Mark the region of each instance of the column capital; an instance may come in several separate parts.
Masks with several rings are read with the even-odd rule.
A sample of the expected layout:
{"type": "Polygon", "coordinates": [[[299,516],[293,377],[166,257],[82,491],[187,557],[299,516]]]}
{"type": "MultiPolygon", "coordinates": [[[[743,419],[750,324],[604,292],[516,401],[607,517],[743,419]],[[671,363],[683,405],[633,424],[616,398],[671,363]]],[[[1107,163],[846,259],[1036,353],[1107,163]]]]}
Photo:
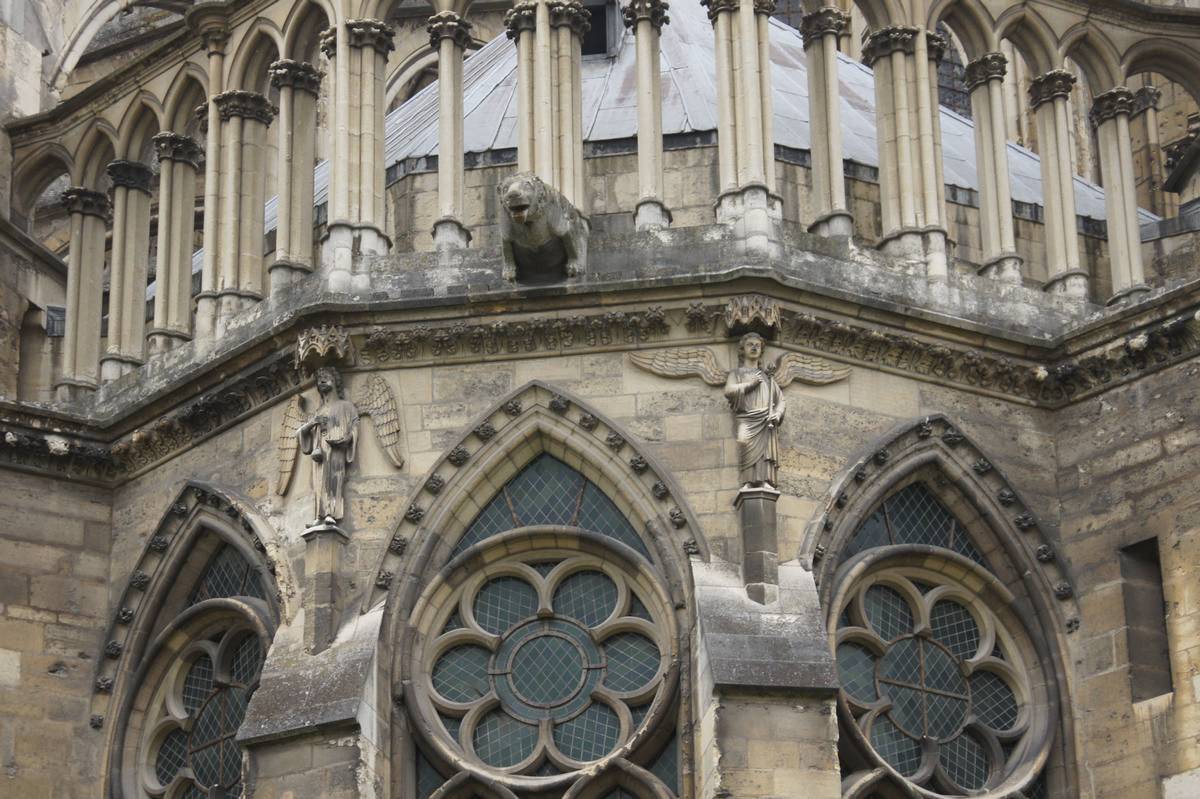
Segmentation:
{"type": "Polygon", "coordinates": [[[754,0],[754,9],[756,14],[760,14],[768,16],[772,15],[776,9],[776,0],[754,0]]]}
{"type": "Polygon", "coordinates": [[[518,40],[522,32],[536,30],[536,9],[537,3],[533,0],[519,0],[505,13],[504,21],[507,31],[507,38],[514,40],[518,40]]]}
{"type": "Polygon", "coordinates": [[[224,3],[208,2],[201,2],[189,9],[185,16],[186,24],[201,37],[207,53],[223,53],[226,44],[231,34],[228,23],[228,9],[224,3]]]}
{"type": "Polygon", "coordinates": [[[111,206],[107,194],[82,187],[70,187],[63,191],[60,197],[61,204],[67,209],[68,213],[94,216],[107,221],[111,206]]]}
{"type": "Polygon", "coordinates": [[[670,22],[667,13],[670,4],[665,0],[631,0],[628,4],[622,8],[622,16],[625,27],[633,30],[636,36],[638,24],[642,21],[648,21],[656,32],[661,32],[662,27],[670,22]]]}
{"type": "Polygon", "coordinates": [[[258,93],[242,90],[230,90],[217,95],[214,98],[221,121],[224,122],[233,117],[256,120],[268,125],[272,122],[278,111],[277,107],[264,96],[258,93]]]}
{"type": "Polygon", "coordinates": [[[353,47],[372,47],[379,53],[385,55],[394,49],[394,29],[383,21],[372,19],[356,19],[345,22],[349,35],[349,44],[353,47]]]}
{"type": "Polygon", "coordinates": [[[1007,70],[1007,59],[1002,52],[989,52],[966,64],[964,80],[968,89],[972,90],[979,86],[992,80],[1001,80],[1005,77],[1007,70]]]}
{"type": "Polygon", "coordinates": [[[332,60],[336,54],[336,36],[337,32],[336,28],[332,26],[321,31],[318,36],[319,46],[323,54],[328,58],[332,60]]]}
{"type": "Polygon", "coordinates": [[[863,51],[863,59],[868,65],[872,65],[881,58],[896,52],[902,52],[909,55],[915,54],[915,39],[919,32],[918,28],[911,26],[886,26],[870,34],[864,44],[863,51]]]}
{"type": "Polygon", "coordinates": [[[291,59],[281,59],[271,63],[268,68],[272,85],[280,88],[287,87],[306,92],[315,96],[319,94],[320,84],[324,74],[313,65],[309,63],[291,59]]]}
{"type": "Polygon", "coordinates": [[[831,6],[824,6],[803,16],[800,28],[804,45],[806,49],[826,35],[839,35],[850,25],[850,16],[837,7],[831,6]]]}
{"type": "MultiPolygon", "coordinates": [[[[155,135],[152,140],[156,149],[156,153],[160,161],[178,161],[190,164],[193,168],[198,168],[202,151],[197,142],[190,137],[170,131],[164,131],[155,135]]],[[[208,106],[202,106],[206,111],[208,106]]]]}
{"type": "Polygon", "coordinates": [[[1133,93],[1125,87],[1117,87],[1095,96],[1090,114],[1091,123],[1096,127],[1121,115],[1129,116],[1133,113],[1135,99],[1133,93]]]}
{"type": "Polygon", "coordinates": [[[1057,97],[1069,97],[1070,93],[1076,82],[1075,76],[1067,70],[1055,69],[1034,78],[1028,90],[1032,108],[1036,109],[1046,102],[1050,101],[1057,97]]]}
{"type": "Polygon", "coordinates": [[[145,164],[136,161],[120,159],[107,163],[106,172],[114,188],[121,187],[138,190],[150,195],[153,176],[153,171],[145,164]]]}
{"type": "Polygon", "coordinates": [[[701,4],[707,7],[707,14],[711,22],[715,22],[716,18],[722,13],[730,13],[737,9],[738,5],[737,0],[701,0],[701,4]]]}
{"type": "Polygon", "coordinates": [[[575,35],[580,37],[590,29],[590,16],[585,10],[581,0],[550,0],[547,4],[549,8],[551,27],[569,27],[575,35]]]}
{"type": "Polygon", "coordinates": [[[197,106],[194,110],[194,115],[200,126],[202,132],[207,134],[209,129],[209,105],[207,103],[197,106]]]}
{"type": "Polygon", "coordinates": [[[435,50],[439,49],[442,40],[451,39],[458,47],[466,49],[472,42],[471,30],[473,25],[456,12],[448,10],[444,10],[430,16],[427,21],[426,29],[429,34],[431,47],[435,50]]]}
{"type": "Polygon", "coordinates": [[[1162,93],[1157,87],[1146,86],[1138,89],[1134,94],[1134,114],[1140,113],[1150,109],[1157,109],[1162,93]]]}

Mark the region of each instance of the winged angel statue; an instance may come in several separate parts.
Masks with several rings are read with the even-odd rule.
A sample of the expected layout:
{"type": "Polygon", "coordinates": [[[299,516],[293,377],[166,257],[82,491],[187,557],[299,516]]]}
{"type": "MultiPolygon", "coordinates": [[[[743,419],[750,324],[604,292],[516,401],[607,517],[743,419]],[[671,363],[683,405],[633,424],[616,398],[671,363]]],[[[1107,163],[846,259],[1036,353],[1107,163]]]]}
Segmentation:
{"type": "Polygon", "coordinates": [[[335,525],[344,515],[344,491],[348,467],[356,457],[360,413],[371,416],[383,451],[397,468],[403,467],[404,459],[399,449],[400,421],[394,396],[388,384],[378,374],[371,374],[353,401],[347,400],[342,376],[336,368],[327,366],[317,370],[315,381],[321,403],[310,415],[303,411],[304,398],[298,393],[286,408],[279,441],[279,476],[276,492],[282,496],[289,489],[298,451],[310,457],[312,464],[312,488],[315,498],[316,516],[312,526],[335,525]]]}
{"type": "Polygon", "coordinates": [[[708,384],[721,386],[735,416],[740,479],[746,487],[776,486],[779,455],[778,430],[783,421],[787,406],[781,390],[795,380],[810,384],[827,384],[845,379],[850,373],[849,367],[838,366],[823,358],[787,351],[766,367],[760,366],[764,349],[764,340],[758,333],[746,333],[739,341],[739,365],[727,371],[719,365],[715,353],[707,347],[670,349],[644,353],[636,352],[629,354],[633,363],[653,373],[672,378],[698,376],[708,384]]]}

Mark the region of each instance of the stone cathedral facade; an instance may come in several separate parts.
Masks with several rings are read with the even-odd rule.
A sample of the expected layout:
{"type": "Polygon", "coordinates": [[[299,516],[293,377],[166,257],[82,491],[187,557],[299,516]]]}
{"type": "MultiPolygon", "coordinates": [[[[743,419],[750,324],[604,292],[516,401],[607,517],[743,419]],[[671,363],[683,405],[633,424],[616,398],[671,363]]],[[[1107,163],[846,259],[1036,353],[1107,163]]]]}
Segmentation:
{"type": "Polygon", "coordinates": [[[1122,0],[775,2],[768,0],[207,0],[33,0],[0,7],[0,715],[0,796],[122,799],[710,799],[714,797],[1178,799],[1200,795],[1200,202],[1200,9],[1122,0]]]}

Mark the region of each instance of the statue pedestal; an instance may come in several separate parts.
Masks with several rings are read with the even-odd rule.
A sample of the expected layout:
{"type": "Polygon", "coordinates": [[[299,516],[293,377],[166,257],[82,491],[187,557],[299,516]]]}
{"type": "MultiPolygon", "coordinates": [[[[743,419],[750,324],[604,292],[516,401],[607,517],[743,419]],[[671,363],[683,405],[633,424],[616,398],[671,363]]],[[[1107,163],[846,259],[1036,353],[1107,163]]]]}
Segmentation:
{"type": "Polygon", "coordinates": [[[766,484],[759,486],[746,486],[739,491],[733,505],[739,512],[742,546],[742,574],[748,597],[761,604],[775,603],[779,595],[777,524],[776,504],[781,492],[766,484]]]}
{"type": "Polygon", "coordinates": [[[312,654],[317,654],[330,646],[339,625],[342,610],[340,606],[343,595],[340,562],[342,550],[349,537],[337,524],[326,521],[315,523],[306,529],[302,536],[306,544],[305,557],[305,579],[303,588],[305,613],[304,634],[305,650],[312,654]]]}

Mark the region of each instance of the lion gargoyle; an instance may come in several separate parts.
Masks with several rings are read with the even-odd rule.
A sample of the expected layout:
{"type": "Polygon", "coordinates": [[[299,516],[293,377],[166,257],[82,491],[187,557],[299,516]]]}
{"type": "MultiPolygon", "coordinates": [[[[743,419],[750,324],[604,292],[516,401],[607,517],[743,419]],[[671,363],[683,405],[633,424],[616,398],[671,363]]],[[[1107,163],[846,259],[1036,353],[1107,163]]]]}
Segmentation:
{"type": "Polygon", "coordinates": [[[590,228],[588,221],[563,195],[548,186],[532,172],[523,172],[508,177],[496,187],[502,209],[500,225],[504,256],[503,276],[505,280],[532,283],[550,283],[581,275],[586,268],[588,239],[590,228]]]}

